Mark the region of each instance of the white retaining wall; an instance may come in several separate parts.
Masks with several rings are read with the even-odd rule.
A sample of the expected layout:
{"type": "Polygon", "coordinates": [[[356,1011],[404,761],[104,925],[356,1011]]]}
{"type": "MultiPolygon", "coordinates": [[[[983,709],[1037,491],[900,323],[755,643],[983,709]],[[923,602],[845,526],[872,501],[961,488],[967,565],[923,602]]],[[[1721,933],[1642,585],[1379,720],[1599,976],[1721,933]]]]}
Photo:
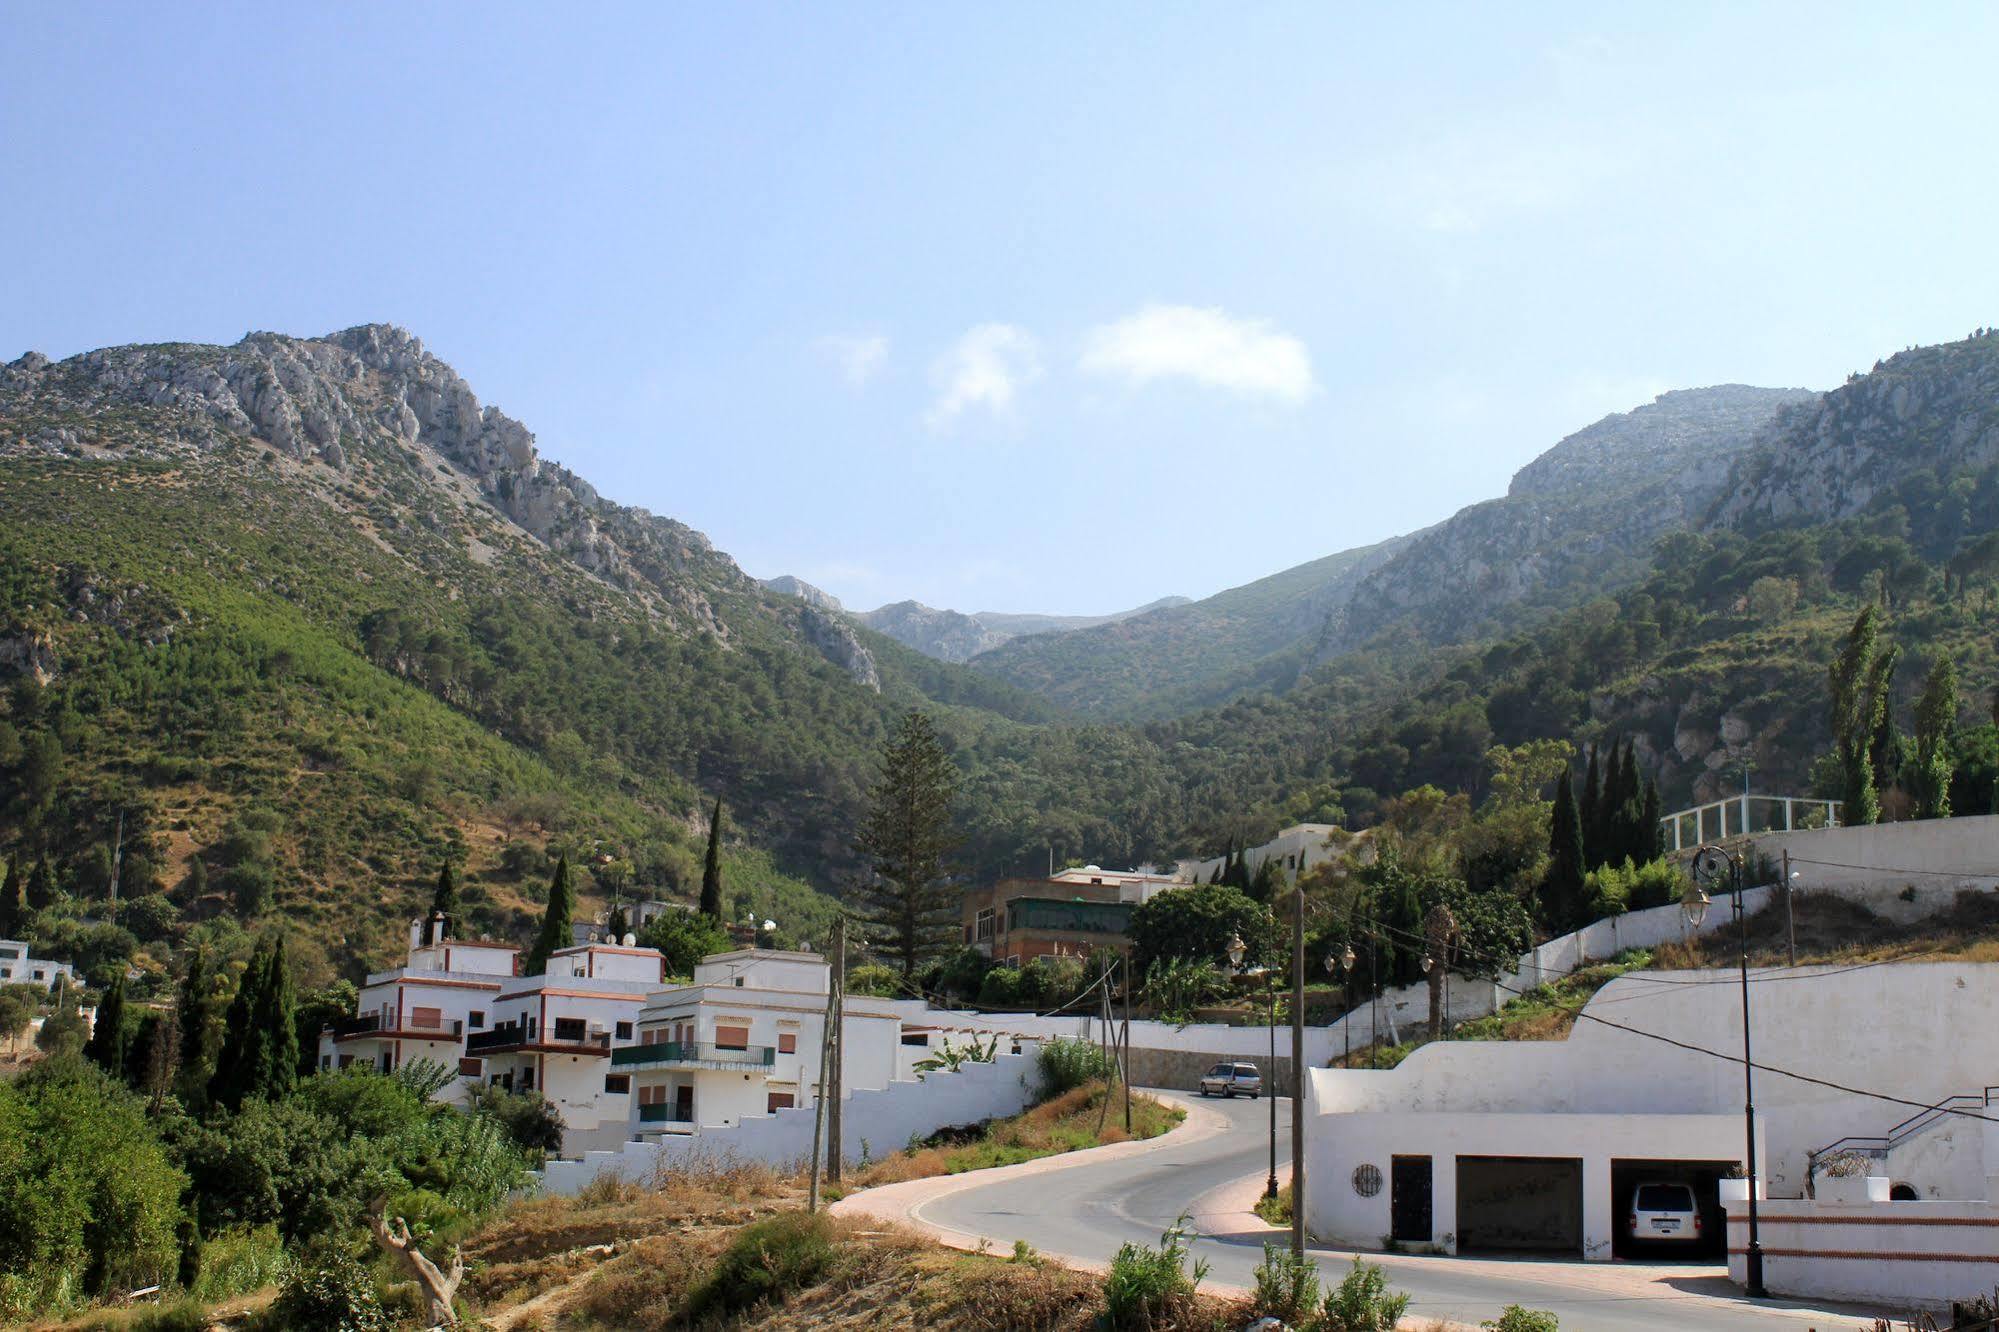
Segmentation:
{"type": "MultiPolygon", "coordinates": [[[[1764,1253],[1764,1281],[1772,1294],[1876,1303],[1898,1311],[1947,1308],[1950,1301],[1989,1295],[1999,1283],[1999,1206],[1983,1201],[1861,1201],[1759,1200],[1759,1241],[1764,1253]]],[[[1724,1198],[1728,1219],[1730,1277],[1739,1283],[1746,1279],[1747,1203],[1724,1198]]],[[[1885,1192],[1887,1179],[1870,1180],[1885,1192]]]]}
{"type": "MultiPolygon", "coordinates": [[[[850,1163],[882,1157],[938,1130],[1018,1114],[1035,1102],[1039,1082],[1035,1046],[1027,1043],[1020,1054],[1001,1053],[990,1063],[966,1063],[956,1072],[932,1072],[919,1082],[894,1082],[882,1090],[854,1089],[843,1104],[843,1159],[850,1163]]],[[[587,1151],[580,1160],[550,1160],[543,1173],[543,1185],[551,1193],[573,1194],[599,1175],[611,1171],[641,1183],[677,1163],[738,1160],[786,1166],[810,1159],[815,1111],[809,1105],[746,1118],[731,1127],[704,1127],[697,1133],[668,1133],[655,1140],[621,1143],[615,1150],[587,1151]]]]}

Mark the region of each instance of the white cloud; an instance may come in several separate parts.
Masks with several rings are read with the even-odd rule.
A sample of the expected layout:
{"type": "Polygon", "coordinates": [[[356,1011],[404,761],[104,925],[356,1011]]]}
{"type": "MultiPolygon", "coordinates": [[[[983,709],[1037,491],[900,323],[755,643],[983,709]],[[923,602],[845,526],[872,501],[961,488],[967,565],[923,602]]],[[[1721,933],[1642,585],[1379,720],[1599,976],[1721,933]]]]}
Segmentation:
{"type": "Polygon", "coordinates": [[[1221,309],[1152,304],[1122,319],[1092,329],[1087,336],[1080,364],[1084,372],[1121,377],[1137,385],[1164,378],[1183,378],[1236,393],[1297,403],[1315,389],[1309,353],[1303,342],[1274,328],[1268,321],[1233,317],[1221,309]]]}
{"type": "Polygon", "coordinates": [[[1041,375],[1037,342],[1026,330],[1005,323],[984,323],[971,328],[932,365],[932,376],[938,395],[925,419],[934,428],[941,427],[969,409],[984,408],[1001,415],[1010,409],[1019,390],[1041,375]]]}
{"type": "Polygon", "coordinates": [[[849,384],[857,388],[863,386],[885,366],[889,352],[889,341],[884,335],[844,334],[819,338],[818,347],[836,366],[849,384]]]}

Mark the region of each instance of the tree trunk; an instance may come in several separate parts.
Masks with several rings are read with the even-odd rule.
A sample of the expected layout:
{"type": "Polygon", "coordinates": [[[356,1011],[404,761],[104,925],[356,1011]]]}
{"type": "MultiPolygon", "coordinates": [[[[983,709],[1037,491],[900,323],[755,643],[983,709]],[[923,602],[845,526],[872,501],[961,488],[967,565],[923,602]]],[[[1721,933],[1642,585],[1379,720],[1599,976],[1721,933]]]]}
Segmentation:
{"type": "Polygon", "coordinates": [[[386,1218],[379,1208],[368,1219],[380,1246],[401,1258],[422,1290],[427,1302],[432,1326],[455,1327],[459,1323],[451,1302],[464,1273],[461,1251],[454,1247],[449,1274],[444,1273],[416,1247],[402,1218],[386,1218]]]}

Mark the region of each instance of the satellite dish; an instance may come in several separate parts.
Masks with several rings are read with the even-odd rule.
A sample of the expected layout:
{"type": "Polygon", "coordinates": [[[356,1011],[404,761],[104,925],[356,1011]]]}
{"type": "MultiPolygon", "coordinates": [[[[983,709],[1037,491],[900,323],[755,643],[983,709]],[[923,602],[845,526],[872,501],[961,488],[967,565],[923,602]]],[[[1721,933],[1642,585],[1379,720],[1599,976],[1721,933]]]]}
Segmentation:
{"type": "Polygon", "coordinates": [[[629,947],[635,946],[637,942],[635,934],[628,932],[622,936],[622,946],[629,947]]]}
{"type": "Polygon", "coordinates": [[[593,929],[587,934],[588,942],[594,944],[601,941],[601,936],[599,932],[593,929]]]}

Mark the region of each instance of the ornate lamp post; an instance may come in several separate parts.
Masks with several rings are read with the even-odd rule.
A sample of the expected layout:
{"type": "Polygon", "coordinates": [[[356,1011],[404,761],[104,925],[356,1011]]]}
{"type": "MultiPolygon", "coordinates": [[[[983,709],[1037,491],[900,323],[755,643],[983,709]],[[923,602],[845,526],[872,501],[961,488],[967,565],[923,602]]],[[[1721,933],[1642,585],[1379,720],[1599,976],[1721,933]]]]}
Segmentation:
{"type": "MultiPolygon", "coordinates": [[[[1276,1167],[1277,1119],[1277,1099],[1273,1089],[1267,1086],[1262,1090],[1269,1107],[1269,1165],[1265,1197],[1276,1198],[1278,1191],[1276,1167]]],[[[1266,994],[1267,1008],[1267,1031],[1269,1039],[1269,1061],[1266,1067],[1273,1078],[1275,1073],[1275,1037],[1274,992],[1268,967],[1260,969],[1266,994]]],[[[1240,935],[1236,933],[1232,938],[1226,951],[1233,969],[1240,973],[1247,954],[1246,946],[1240,935]]]]}
{"type": "Polygon", "coordinates": [[[1699,847],[1693,860],[1693,880],[1683,896],[1681,906],[1683,917],[1691,929],[1698,930],[1712,901],[1704,886],[1726,884],[1731,894],[1731,909],[1738,930],[1739,968],[1742,1001],[1746,1147],[1748,1240],[1745,1256],[1745,1294],[1752,1298],[1767,1298],[1758,1222],[1758,1169],[1754,1109],[1746,914],[1742,897],[1742,858],[1712,844],[1699,847]]]}

